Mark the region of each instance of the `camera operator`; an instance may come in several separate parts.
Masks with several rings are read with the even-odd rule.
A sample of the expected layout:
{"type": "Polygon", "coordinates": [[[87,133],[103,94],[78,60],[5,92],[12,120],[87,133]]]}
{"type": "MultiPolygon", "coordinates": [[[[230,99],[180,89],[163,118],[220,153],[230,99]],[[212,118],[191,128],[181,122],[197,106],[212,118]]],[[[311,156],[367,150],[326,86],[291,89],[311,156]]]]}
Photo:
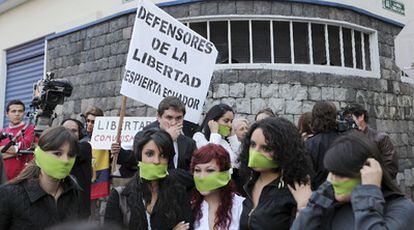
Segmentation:
{"type": "Polygon", "coordinates": [[[34,140],[34,126],[32,125],[27,126],[27,125],[23,120],[25,110],[25,106],[23,102],[19,100],[12,100],[7,104],[6,109],[6,115],[10,121],[9,126],[1,130],[1,132],[8,133],[14,138],[9,138],[3,139],[0,143],[2,154],[4,161],[4,165],[6,173],[7,179],[10,180],[17,176],[20,172],[24,168],[26,163],[30,161],[34,156],[31,154],[18,154],[19,150],[24,150],[29,148],[34,140]],[[11,141],[15,141],[14,142],[5,152],[4,149],[11,141]]]}
{"type": "Polygon", "coordinates": [[[357,125],[359,130],[367,136],[371,141],[375,142],[380,151],[383,156],[385,165],[385,170],[386,168],[394,180],[398,171],[398,161],[396,152],[393,144],[390,137],[386,133],[380,132],[368,126],[369,116],[367,110],[359,104],[356,104],[349,108],[349,113],[353,115],[351,116],[357,125]]]}
{"type": "MultiPolygon", "coordinates": [[[[92,159],[92,150],[91,145],[87,142],[79,142],[79,151],[76,155],[75,162],[70,174],[75,176],[84,191],[81,195],[82,203],[84,210],[90,215],[90,193],[91,189],[92,169],[91,165],[92,159]]],[[[82,139],[84,134],[83,133],[84,127],[81,121],[69,118],[62,121],[61,124],[64,127],[69,129],[75,136],[78,141],[82,139]]]]}
{"type": "Polygon", "coordinates": [[[311,181],[312,183],[312,188],[315,189],[319,187],[322,183],[326,181],[328,173],[323,164],[323,160],[326,152],[329,148],[331,144],[339,135],[337,131],[337,113],[336,106],[332,102],[326,101],[317,101],[313,107],[312,112],[312,130],[315,135],[311,137],[306,141],[308,152],[312,160],[314,171],[315,172],[314,177],[311,181]]]}

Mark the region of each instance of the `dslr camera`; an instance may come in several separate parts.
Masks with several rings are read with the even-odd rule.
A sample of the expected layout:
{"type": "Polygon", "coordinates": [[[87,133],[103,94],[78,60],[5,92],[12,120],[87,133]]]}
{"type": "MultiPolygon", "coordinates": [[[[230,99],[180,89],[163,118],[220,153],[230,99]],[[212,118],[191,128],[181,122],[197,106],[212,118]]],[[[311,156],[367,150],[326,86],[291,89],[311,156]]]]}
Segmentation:
{"type": "Polygon", "coordinates": [[[73,89],[72,84],[68,80],[64,79],[53,79],[55,74],[47,71],[45,78],[41,80],[36,84],[34,86],[33,98],[31,104],[31,108],[35,109],[35,112],[30,116],[34,117],[35,134],[40,135],[46,128],[50,127],[55,117],[54,110],[57,105],[64,103],[64,97],[70,97],[73,89]]]}
{"type": "Polygon", "coordinates": [[[358,129],[358,127],[352,117],[352,112],[350,108],[342,108],[337,112],[338,116],[338,120],[337,131],[339,132],[343,132],[354,129],[358,129]]]}

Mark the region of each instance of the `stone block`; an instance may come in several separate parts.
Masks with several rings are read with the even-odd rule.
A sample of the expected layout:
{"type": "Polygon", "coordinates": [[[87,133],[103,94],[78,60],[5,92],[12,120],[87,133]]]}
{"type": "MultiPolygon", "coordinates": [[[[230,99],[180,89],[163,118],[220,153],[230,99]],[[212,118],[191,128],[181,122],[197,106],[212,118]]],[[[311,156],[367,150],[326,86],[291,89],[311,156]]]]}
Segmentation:
{"type": "Polygon", "coordinates": [[[252,114],[256,114],[261,110],[268,107],[266,99],[260,98],[255,98],[251,100],[251,106],[252,110],[251,112],[252,114]]]}
{"type": "Polygon", "coordinates": [[[251,112],[251,110],[250,99],[246,98],[237,98],[236,101],[236,113],[245,113],[250,114],[251,112]]]}
{"type": "Polygon", "coordinates": [[[254,5],[253,6],[253,1],[236,1],[236,13],[239,14],[249,14],[253,13],[254,5]]]}
{"type": "Polygon", "coordinates": [[[317,87],[309,87],[308,94],[308,99],[311,100],[318,101],[322,99],[321,88],[317,87]]]}
{"type": "Polygon", "coordinates": [[[315,103],[314,101],[303,101],[302,112],[303,113],[307,112],[311,112],[315,103]]]}
{"type": "Polygon", "coordinates": [[[268,107],[270,107],[275,113],[280,114],[285,114],[286,107],[286,103],[284,99],[280,98],[269,98],[268,107]]]}
{"type": "Polygon", "coordinates": [[[292,7],[291,3],[288,2],[272,1],[272,5],[271,14],[274,15],[280,15],[291,16],[292,12],[292,7]]]}
{"type": "Polygon", "coordinates": [[[189,14],[188,5],[186,5],[182,4],[182,5],[166,7],[163,7],[164,10],[168,13],[175,18],[179,18],[188,17],[189,14]]]}
{"type": "Polygon", "coordinates": [[[245,87],[245,94],[247,98],[255,98],[260,97],[260,95],[261,85],[258,83],[253,83],[249,84],[246,84],[245,87]]]}
{"type": "Polygon", "coordinates": [[[123,16],[116,19],[110,21],[109,24],[109,32],[113,32],[124,28],[128,26],[128,17],[124,16],[123,16]]]}
{"type": "Polygon", "coordinates": [[[286,114],[294,114],[299,115],[297,114],[302,114],[302,103],[301,101],[287,100],[286,103],[286,114]]]}
{"type": "Polygon", "coordinates": [[[227,84],[217,84],[214,89],[213,94],[213,98],[219,98],[228,97],[229,95],[229,85],[227,84]]]}
{"type": "Polygon", "coordinates": [[[279,90],[279,86],[276,84],[262,84],[261,87],[261,97],[263,98],[274,97],[278,97],[279,90]]]}
{"type": "Polygon", "coordinates": [[[193,4],[189,4],[189,16],[197,16],[201,15],[201,7],[200,3],[195,3],[193,4]]]}
{"type": "Polygon", "coordinates": [[[255,76],[257,82],[260,83],[264,84],[268,84],[272,83],[272,70],[257,70],[255,76]]]}
{"type": "Polygon", "coordinates": [[[123,39],[130,39],[132,34],[132,27],[126,27],[128,28],[124,28],[122,31],[122,35],[123,39]]]}
{"type": "Polygon", "coordinates": [[[229,87],[229,96],[232,97],[244,97],[244,95],[245,87],[243,83],[233,83],[235,84],[230,84],[229,87]]]}
{"type": "Polygon", "coordinates": [[[236,108],[236,99],[229,97],[227,98],[223,98],[221,99],[221,103],[226,104],[233,108],[236,108]]]}
{"type": "Polygon", "coordinates": [[[321,90],[322,94],[321,92],[322,100],[334,100],[334,88],[330,87],[322,87],[321,90]]]}
{"type": "Polygon", "coordinates": [[[258,14],[263,15],[270,14],[271,12],[272,6],[272,2],[268,1],[259,1],[257,0],[252,2],[254,3],[253,6],[254,14],[258,14]]]}
{"type": "Polygon", "coordinates": [[[236,1],[220,1],[218,7],[218,13],[221,14],[236,14],[236,1]]]}
{"type": "Polygon", "coordinates": [[[213,1],[209,2],[202,2],[200,5],[200,11],[201,15],[214,15],[218,14],[218,3],[216,2],[212,2],[213,1]]]}
{"type": "Polygon", "coordinates": [[[334,88],[334,99],[337,101],[345,101],[347,100],[347,96],[348,90],[347,88],[334,88]]]}
{"type": "Polygon", "coordinates": [[[293,99],[298,101],[301,100],[306,100],[308,97],[308,90],[306,86],[297,85],[293,85],[291,88],[291,90],[293,94],[293,99]]]}

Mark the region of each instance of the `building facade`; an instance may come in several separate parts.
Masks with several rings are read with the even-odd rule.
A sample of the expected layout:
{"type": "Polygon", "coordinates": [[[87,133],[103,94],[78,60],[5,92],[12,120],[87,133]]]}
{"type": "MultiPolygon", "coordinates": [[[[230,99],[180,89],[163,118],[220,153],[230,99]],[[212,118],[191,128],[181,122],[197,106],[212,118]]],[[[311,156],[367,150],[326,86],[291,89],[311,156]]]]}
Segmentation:
{"type": "MultiPolygon", "coordinates": [[[[331,100],[340,108],[355,102],[365,105],[369,109],[371,126],[390,135],[397,149],[399,160],[398,184],[409,196],[414,197],[414,89],[411,79],[404,76],[395,64],[394,39],[407,21],[400,15],[392,17],[380,10],[369,11],[364,8],[365,1],[356,7],[349,1],[176,1],[160,4],[163,9],[214,43],[219,51],[216,67],[209,92],[205,110],[218,103],[226,103],[233,107],[238,115],[252,120],[256,112],[263,108],[270,107],[278,114],[296,123],[301,113],[309,111],[317,100],[331,100]]],[[[54,72],[57,77],[70,80],[74,86],[72,96],[66,99],[65,104],[57,107],[58,120],[68,117],[77,117],[91,105],[103,108],[106,115],[118,116],[121,102],[120,87],[136,12],[135,7],[102,18],[97,21],[48,36],[45,45],[45,69],[54,72]]],[[[155,109],[130,99],[127,103],[127,116],[155,116],[155,109]]],[[[411,9],[407,3],[406,14],[411,9]]]]}

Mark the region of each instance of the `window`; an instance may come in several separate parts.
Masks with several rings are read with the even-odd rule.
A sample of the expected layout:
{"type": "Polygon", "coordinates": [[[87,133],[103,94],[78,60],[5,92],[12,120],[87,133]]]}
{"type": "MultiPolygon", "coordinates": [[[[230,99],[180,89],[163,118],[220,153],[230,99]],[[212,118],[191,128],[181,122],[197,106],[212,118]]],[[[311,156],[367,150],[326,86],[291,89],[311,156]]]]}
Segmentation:
{"type": "Polygon", "coordinates": [[[275,63],[291,63],[290,34],[290,27],[289,22],[278,22],[274,21],[273,24],[273,38],[274,50],[273,50],[275,57],[275,63]]]}
{"type": "Polygon", "coordinates": [[[191,28],[214,43],[219,52],[216,64],[228,64],[235,66],[261,64],[262,67],[277,67],[291,65],[288,69],[292,69],[296,65],[300,65],[303,70],[305,64],[313,68],[318,68],[328,72],[328,68],[338,71],[338,67],[343,69],[342,74],[354,73],[358,74],[363,73],[374,76],[372,63],[374,63],[374,69],[377,73],[379,68],[378,60],[372,61],[373,52],[378,57],[378,50],[372,42],[377,43],[376,31],[356,25],[322,19],[286,18],[287,17],[274,18],[270,16],[255,16],[251,18],[243,18],[243,16],[229,15],[224,21],[223,16],[209,16],[203,21],[198,17],[195,22],[190,18],[184,19],[191,28]]]}

